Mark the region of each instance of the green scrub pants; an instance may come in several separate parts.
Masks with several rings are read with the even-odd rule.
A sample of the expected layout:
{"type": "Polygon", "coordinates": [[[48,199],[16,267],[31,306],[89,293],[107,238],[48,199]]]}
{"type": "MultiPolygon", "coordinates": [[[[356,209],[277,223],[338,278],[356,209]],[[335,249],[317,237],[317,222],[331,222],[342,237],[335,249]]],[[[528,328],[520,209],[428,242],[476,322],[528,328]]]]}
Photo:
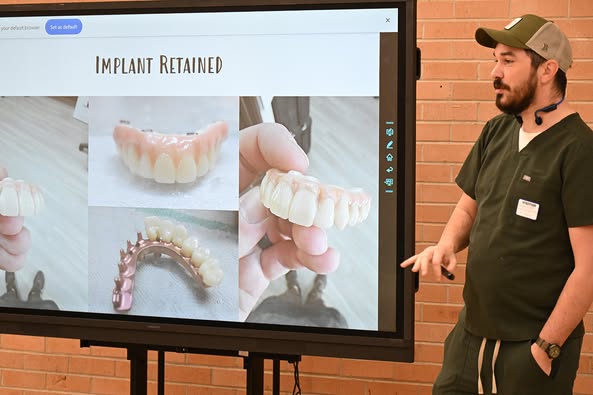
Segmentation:
{"type": "Polygon", "coordinates": [[[442,369],[433,387],[433,395],[476,395],[480,394],[519,395],[571,395],[579,363],[580,352],[583,339],[582,337],[568,339],[563,346],[560,357],[553,361],[551,376],[543,372],[531,354],[531,341],[505,341],[487,340],[473,335],[464,330],[463,317],[460,320],[445,341],[444,358],[442,369]]]}

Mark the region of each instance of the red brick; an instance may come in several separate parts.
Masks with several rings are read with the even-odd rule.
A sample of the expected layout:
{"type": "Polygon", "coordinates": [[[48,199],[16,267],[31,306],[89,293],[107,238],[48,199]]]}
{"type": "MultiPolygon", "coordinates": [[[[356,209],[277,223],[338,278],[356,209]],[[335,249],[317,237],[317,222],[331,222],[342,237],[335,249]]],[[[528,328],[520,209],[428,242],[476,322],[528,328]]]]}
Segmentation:
{"type": "MultiPolygon", "coordinates": [[[[192,386],[187,388],[187,395],[243,395],[245,392],[245,390],[239,391],[232,389],[226,389],[218,387],[216,388],[211,388],[200,386],[192,386]]],[[[168,395],[170,394],[167,391],[166,393],[168,395]]]]}
{"type": "Polygon", "coordinates": [[[421,51],[421,80],[425,78],[424,73],[424,66],[432,60],[446,60],[450,61],[452,54],[453,43],[449,41],[436,40],[422,40],[418,42],[418,46],[421,51]]]}
{"type": "Polygon", "coordinates": [[[11,335],[3,334],[0,338],[2,348],[7,349],[29,351],[40,352],[44,351],[44,345],[45,343],[44,338],[38,337],[15,335],[11,335]]]}
{"type": "Polygon", "coordinates": [[[304,394],[334,395],[349,394],[355,395],[356,394],[363,394],[367,384],[367,380],[347,380],[339,378],[326,376],[302,376],[300,379],[301,389],[304,394]]]}
{"type": "MultiPolygon", "coordinates": [[[[458,18],[478,18],[483,17],[494,18],[499,17],[506,18],[509,14],[509,0],[493,0],[487,1],[483,0],[479,1],[471,0],[457,0],[455,4],[455,16],[458,18]]],[[[497,28],[502,28],[506,23],[501,26],[499,25],[493,25],[497,28]]]]}
{"type": "Polygon", "coordinates": [[[243,361],[240,357],[218,356],[213,355],[193,354],[187,354],[187,363],[191,364],[207,366],[214,366],[232,368],[232,367],[239,368],[243,367],[243,361]]]}
{"type": "Polygon", "coordinates": [[[471,143],[450,143],[446,144],[440,143],[422,143],[422,154],[421,158],[416,158],[426,162],[444,162],[463,163],[467,156],[473,146],[471,143]]]}
{"type": "Polygon", "coordinates": [[[451,58],[461,60],[473,60],[486,61],[492,58],[492,50],[485,50],[485,47],[479,45],[473,38],[473,32],[471,40],[457,41],[452,45],[451,50],[451,58]]]}
{"type": "Polygon", "coordinates": [[[472,102],[457,102],[453,103],[441,102],[418,102],[422,110],[420,119],[426,121],[446,120],[453,121],[475,121],[478,115],[477,110],[477,104],[472,102]]]}
{"type": "Polygon", "coordinates": [[[344,359],[342,362],[342,376],[345,377],[363,378],[382,379],[387,379],[393,377],[394,364],[389,362],[375,361],[344,359]]]}
{"type": "Polygon", "coordinates": [[[419,201],[427,203],[457,203],[460,197],[462,192],[460,188],[456,185],[450,184],[423,184],[420,189],[421,193],[418,195],[419,201]]]}
{"type": "Polygon", "coordinates": [[[93,394],[116,395],[126,394],[130,392],[130,384],[129,380],[120,379],[103,377],[93,377],[91,381],[91,391],[93,394]]]}
{"type": "Polygon", "coordinates": [[[446,223],[451,215],[453,209],[451,205],[443,204],[418,204],[416,207],[416,222],[441,223],[446,223]]]}
{"type": "Polygon", "coordinates": [[[497,115],[501,113],[494,103],[494,98],[492,101],[481,103],[479,103],[478,108],[478,120],[484,122],[484,123],[492,118],[497,115]]]}
{"type": "Polygon", "coordinates": [[[593,353],[593,334],[587,333],[586,333],[584,337],[581,352],[584,353],[593,353]]]}
{"type": "Polygon", "coordinates": [[[593,14],[591,6],[591,0],[571,0],[569,4],[569,16],[574,17],[586,16],[590,17],[593,14]]]}
{"type": "Polygon", "coordinates": [[[22,369],[24,366],[24,354],[11,351],[0,350],[0,368],[11,368],[22,369]]]}
{"type": "Polygon", "coordinates": [[[51,338],[45,338],[45,352],[56,354],[63,354],[86,355],[90,355],[90,347],[80,347],[80,341],[73,339],[51,338]]]}
{"type": "Polygon", "coordinates": [[[431,364],[427,363],[419,364],[407,364],[399,363],[394,371],[394,379],[397,381],[401,381],[419,383],[433,383],[441,369],[440,364],[431,364]]]}
{"type": "Polygon", "coordinates": [[[212,369],[193,366],[192,367],[182,366],[172,366],[165,370],[165,379],[172,382],[181,383],[210,384],[211,380],[212,369]]]}
{"type": "Polygon", "coordinates": [[[444,352],[444,348],[443,344],[427,343],[415,342],[415,361],[420,362],[425,362],[442,363],[443,359],[444,352]]]}
{"type": "MultiPolygon", "coordinates": [[[[569,7],[568,6],[569,0],[564,0],[544,1],[538,0],[524,0],[520,1],[511,1],[510,15],[517,16],[529,13],[538,15],[556,21],[559,17],[563,17],[567,16],[569,7]]],[[[500,26],[501,29],[505,24],[500,26]]]]}
{"type": "Polygon", "coordinates": [[[578,375],[575,381],[574,386],[574,395],[588,395],[593,394],[593,376],[589,375],[578,375]]]}
{"type": "Polygon", "coordinates": [[[50,371],[51,372],[68,372],[68,357],[64,356],[41,354],[25,354],[23,360],[24,358],[24,369],[27,370],[50,371]]]}
{"type": "Polygon", "coordinates": [[[115,361],[111,359],[95,358],[71,356],[69,371],[72,373],[105,376],[113,376],[115,373],[115,361]]]}
{"type": "Polygon", "coordinates": [[[447,123],[447,124],[431,122],[418,122],[416,126],[416,141],[448,141],[450,137],[449,133],[451,125],[447,123]]]}
{"type": "Polygon", "coordinates": [[[431,19],[452,18],[454,15],[454,1],[424,1],[420,0],[417,4],[417,14],[419,20],[427,19],[431,19]]]}
{"type": "MultiPolygon", "coordinates": [[[[316,357],[311,357],[303,356],[302,360],[299,365],[300,372],[307,373],[314,373],[328,375],[339,375],[341,370],[342,363],[341,359],[334,358],[316,357]]],[[[293,371],[292,365],[288,364],[289,371],[293,371]]]]}
{"type": "MultiPolygon", "coordinates": [[[[449,285],[447,288],[448,293],[447,298],[447,303],[454,304],[462,304],[464,303],[463,298],[463,286],[453,285],[449,285]]],[[[459,273],[463,272],[462,268],[458,266],[455,272],[457,278],[459,273]]]]}
{"type": "Polygon", "coordinates": [[[449,164],[431,163],[417,163],[416,168],[416,178],[417,182],[451,182],[451,167],[449,164]]]}
{"type": "Polygon", "coordinates": [[[432,284],[426,283],[421,286],[416,294],[415,299],[418,302],[447,302],[447,287],[443,285],[437,284],[432,284]]]}
{"type": "Polygon", "coordinates": [[[474,143],[478,138],[483,128],[484,123],[459,123],[452,125],[451,134],[451,140],[457,142],[469,142],[474,143]]]}
{"type": "Polygon", "coordinates": [[[563,32],[567,35],[569,39],[582,38],[587,39],[592,37],[593,25],[593,18],[589,18],[585,19],[581,19],[559,20],[557,23],[563,32]]]}
{"type": "Polygon", "coordinates": [[[372,382],[367,383],[367,392],[364,394],[375,395],[391,394],[396,395],[417,395],[417,385],[415,384],[404,383],[382,382],[372,382]]]}
{"type": "Polygon", "coordinates": [[[87,376],[83,376],[68,374],[47,374],[47,389],[54,391],[60,390],[67,391],[71,393],[90,393],[91,387],[91,378],[87,376]]]}
{"type": "Polygon", "coordinates": [[[22,371],[10,370],[4,369],[1,373],[1,385],[8,387],[31,388],[36,389],[45,388],[46,384],[46,374],[42,373],[27,371],[22,371]]]}
{"type": "Polygon", "coordinates": [[[212,385],[221,386],[235,386],[240,387],[244,386],[246,378],[246,371],[243,369],[213,369],[212,372],[212,385]]]}
{"type": "Polygon", "coordinates": [[[593,359],[591,356],[587,355],[581,355],[579,360],[579,364],[578,373],[587,374],[593,373],[592,367],[592,363],[593,359]]]}
{"type": "Polygon", "coordinates": [[[433,100],[446,99],[451,98],[451,83],[446,82],[428,81],[420,80],[417,84],[417,100],[433,100]]]}
{"type": "Polygon", "coordinates": [[[127,351],[123,348],[101,347],[93,346],[88,349],[90,349],[90,355],[102,357],[106,357],[119,358],[123,359],[127,358],[127,351]]]}
{"type": "Polygon", "coordinates": [[[423,322],[450,323],[455,324],[458,319],[459,312],[462,306],[458,305],[457,306],[442,304],[431,304],[425,303],[423,313],[423,322]]]}
{"type": "Polygon", "coordinates": [[[478,62],[473,62],[469,61],[465,62],[454,61],[456,62],[446,61],[433,61],[424,63],[422,73],[422,80],[458,80],[475,79],[477,76],[477,70],[478,62]]]}
{"type": "Polygon", "coordinates": [[[452,84],[453,96],[453,100],[476,100],[493,101],[495,97],[493,86],[491,81],[482,81],[478,82],[456,82],[452,84]]]}
{"type": "Polygon", "coordinates": [[[452,329],[454,325],[450,324],[437,324],[431,323],[417,322],[415,325],[415,337],[417,341],[436,342],[442,343],[445,339],[452,329]]]}
{"type": "MultiPolygon", "coordinates": [[[[444,20],[442,21],[433,21],[425,24],[423,38],[428,39],[474,39],[475,30],[479,27],[479,22],[469,22],[465,20],[444,20]]],[[[453,47],[453,51],[455,51],[455,44],[453,47]]]]}

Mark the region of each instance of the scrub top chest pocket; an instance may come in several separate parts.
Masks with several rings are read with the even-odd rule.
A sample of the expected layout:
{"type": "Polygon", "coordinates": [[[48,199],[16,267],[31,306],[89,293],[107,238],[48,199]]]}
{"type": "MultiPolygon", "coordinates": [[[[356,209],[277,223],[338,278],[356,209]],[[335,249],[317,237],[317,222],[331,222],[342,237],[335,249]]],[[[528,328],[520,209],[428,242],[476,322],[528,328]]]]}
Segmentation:
{"type": "Polygon", "coordinates": [[[562,216],[562,203],[560,195],[560,188],[559,179],[552,174],[547,174],[540,169],[536,170],[527,166],[522,168],[518,167],[514,178],[511,183],[510,199],[509,203],[512,209],[512,218],[511,223],[520,227],[532,228],[534,230],[558,225],[558,215],[562,216]]]}

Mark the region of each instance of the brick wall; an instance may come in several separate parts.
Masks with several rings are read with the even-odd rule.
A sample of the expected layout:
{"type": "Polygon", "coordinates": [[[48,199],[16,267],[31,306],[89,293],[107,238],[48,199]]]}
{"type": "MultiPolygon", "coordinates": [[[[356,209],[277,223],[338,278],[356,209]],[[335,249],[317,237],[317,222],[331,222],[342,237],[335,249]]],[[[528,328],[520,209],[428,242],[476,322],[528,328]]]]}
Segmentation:
{"type": "MultiPolygon", "coordinates": [[[[513,18],[525,13],[536,13],[556,21],[572,40],[575,58],[573,67],[568,74],[569,81],[568,98],[586,121],[593,127],[593,3],[588,0],[418,0],[418,44],[423,53],[422,80],[418,82],[417,131],[417,214],[416,238],[418,251],[436,241],[460,194],[453,180],[463,160],[485,121],[496,113],[489,74],[493,63],[491,50],[478,46],[473,39],[473,33],[478,26],[502,27],[513,18]]],[[[443,341],[450,330],[462,305],[461,295],[465,254],[461,253],[457,279],[452,283],[423,282],[417,296],[416,363],[410,364],[304,357],[300,367],[301,372],[300,383],[304,394],[379,395],[383,394],[416,395],[430,395],[432,382],[438,373],[443,353],[443,341]]],[[[80,349],[78,341],[58,339],[0,335],[0,395],[65,394],[123,394],[128,392],[129,364],[122,350],[98,347],[80,349]]],[[[244,393],[245,373],[239,358],[175,354],[167,353],[166,394],[236,395],[244,393]]],[[[593,309],[585,317],[586,333],[575,390],[578,395],[593,394],[593,309]]],[[[292,366],[282,362],[282,394],[292,393],[292,366]]],[[[151,352],[149,368],[150,393],[156,393],[156,356],[151,352]]],[[[271,364],[267,364],[266,386],[271,389],[271,364]]]]}

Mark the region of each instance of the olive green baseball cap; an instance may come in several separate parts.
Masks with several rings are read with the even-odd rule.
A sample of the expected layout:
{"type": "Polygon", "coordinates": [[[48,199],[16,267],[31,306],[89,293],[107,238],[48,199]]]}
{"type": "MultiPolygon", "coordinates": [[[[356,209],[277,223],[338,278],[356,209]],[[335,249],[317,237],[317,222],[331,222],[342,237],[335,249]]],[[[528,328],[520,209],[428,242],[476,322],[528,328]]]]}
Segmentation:
{"type": "Polygon", "coordinates": [[[494,48],[499,43],[512,47],[532,50],[547,60],[555,60],[559,63],[559,68],[565,72],[569,69],[572,63],[572,53],[571,46],[566,36],[555,23],[535,15],[527,14],[515,19],[507,25],[502,30],[498,30],[486,28],[478,28],[475,33],[475,38],[478,43],[485,47],[494,48]]]}

